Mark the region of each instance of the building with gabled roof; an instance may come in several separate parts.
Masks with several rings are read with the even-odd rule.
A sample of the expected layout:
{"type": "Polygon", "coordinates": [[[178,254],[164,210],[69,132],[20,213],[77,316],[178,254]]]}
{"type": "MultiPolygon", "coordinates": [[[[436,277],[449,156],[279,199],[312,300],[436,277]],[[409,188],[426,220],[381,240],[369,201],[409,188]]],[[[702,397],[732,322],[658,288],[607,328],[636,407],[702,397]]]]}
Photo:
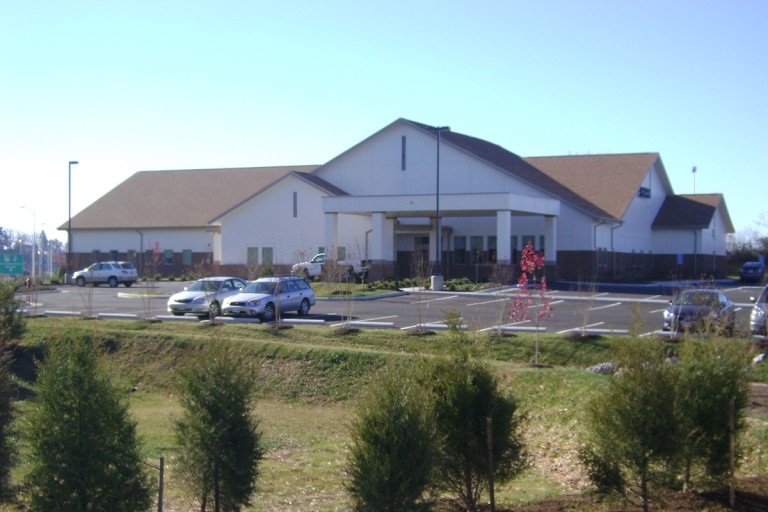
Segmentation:
{"type": "Polygon", "coordinates": [[[251,274],[264,265],[279,273],[321,251],[330,257],[369,259],[372,278],[409,276],[417,259],[432,262],[430,272],[446,277],[488,278],[500,269],[516,266],[519,253],[528,242],[544,254],[550,276],[570,280],[631,279],[702,274],[720,276],[725,274],[725,235],[734,230],[722,195],[675,196],[660,156],[656,153],[560,156],[523,158],[495,144],[450,130],[398,119],[323,165],[183,171],[140,171],[73,218],[73,244],[77,256],[87,262],[102,257],[153,258],[162,273],[179,273],[192,266],[206,263],[216,272],[251,274]]]}

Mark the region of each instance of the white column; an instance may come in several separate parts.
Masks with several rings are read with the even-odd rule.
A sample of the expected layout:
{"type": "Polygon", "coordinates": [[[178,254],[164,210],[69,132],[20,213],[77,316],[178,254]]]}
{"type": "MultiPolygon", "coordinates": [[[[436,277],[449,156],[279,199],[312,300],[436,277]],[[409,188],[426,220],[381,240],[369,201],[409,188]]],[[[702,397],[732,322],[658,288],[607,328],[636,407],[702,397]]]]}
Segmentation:
{"type": "Polygon", "coordinates": [[[384,212],[373,212],[372,217],[372,227],[370,251],[367,257],[372,260],[377,261],[385,261],[390,262],[394,261],[394,219],[386,219],[384,212]]]}
{"type": "Polygon", "coordinates": [[[326,259],[334,260],[337,258],[338,236],[338,213],[325,213],[325,249],[326,259]]]}
{"type": "Polygon", "coordinates": [[[511,212],[507,210],[497,211],[496,233],[497,239],[497,263],[501,265],[506,265],[511,263],[511,212]]]}
{"type": "Polygon", "coordinates": [[[557,261],[557,216],[545,216],[545,262],[555,264],[557,261]]]}

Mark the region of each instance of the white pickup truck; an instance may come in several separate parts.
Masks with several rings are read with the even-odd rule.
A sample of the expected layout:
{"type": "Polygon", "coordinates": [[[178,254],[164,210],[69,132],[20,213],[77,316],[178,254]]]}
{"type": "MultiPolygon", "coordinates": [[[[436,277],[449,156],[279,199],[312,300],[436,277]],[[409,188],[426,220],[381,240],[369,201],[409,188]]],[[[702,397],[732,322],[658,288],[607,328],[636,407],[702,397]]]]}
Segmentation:
{"type": "MultiPolygon", "coordinates": [[[[339,278],[354,279],[358,278],[363,279],[367,276],[369,267],[367,260],[340,260],[333,262],[339,269],[339,278]]],[[[303,276],[307,278],[314,278],[322,275],[322,271],[325,260],[325,253],[319,253],[313,257],[310,261],[297,263],[292,266],[292,274],[303,276]]]]}

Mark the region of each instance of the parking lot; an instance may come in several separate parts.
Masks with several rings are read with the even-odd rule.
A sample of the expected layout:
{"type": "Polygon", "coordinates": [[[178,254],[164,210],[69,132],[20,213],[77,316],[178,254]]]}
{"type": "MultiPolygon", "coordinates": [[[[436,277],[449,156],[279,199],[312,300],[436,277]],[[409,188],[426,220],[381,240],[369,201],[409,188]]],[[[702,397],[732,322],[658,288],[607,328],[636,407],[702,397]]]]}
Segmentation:
{"type": "MultiPolygon", "coordinates": [[[[508,313],[517,289],[513,288],[484,293],[462,293],[415,291],[395,293],[354,301],[319,299],[308,315],[302,318],[290,313],[283,316],[286,322],[304,322],[333,326],[351,320],[358,325],[383,328],[408,329],[424,326],[435,329],[444,328],[447,317],[453,311],[458,313],[467,329],[484,331],[501,328],[512,331],[529,331],[537,329],[548,332],[565,334],[571,332],[624,334],[629,332],[649,335],[660,331],[663,311],[670,299],[669,295],[644,292],[642,286],[635,290],[609,291],[602,292],[554,290],[547,293],[546,298],[552,309],[552,315],[536,320],[540,306],[537,295],[532,296],[534,304],[528,308],[529,321],[513,322],[508,313]]],[[[60,286],[51,291],[19,294],[27,314],[100,316],[118,318],[156,318],[169,321],[173,320],[166,311],[166,298],[186,285],[181,282],[164,282],[151,284],[137,283],[130,288],[60,286]]],[[[736,323],[738,332],[747,332],[751,306],[750,297],[759,294],[760,287],[744,286],[735,283],[721,288],[736,305],[736,323]]],[[[196,317],[184,317],[189,321],[195,321],[196,317]]]]}

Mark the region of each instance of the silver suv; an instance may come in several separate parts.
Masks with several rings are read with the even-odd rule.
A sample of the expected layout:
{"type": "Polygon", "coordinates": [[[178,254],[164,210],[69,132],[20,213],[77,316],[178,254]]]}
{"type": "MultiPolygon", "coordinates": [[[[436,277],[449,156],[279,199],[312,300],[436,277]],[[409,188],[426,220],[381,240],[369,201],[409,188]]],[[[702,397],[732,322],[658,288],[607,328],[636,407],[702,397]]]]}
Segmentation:
{"type": "Polygon", "coordinates": [[[311,306],[315,305],[316,301],[313,289],[303,277],[264,277],[252,282],[239,293],[225,298],[222,307],[222,314],[226,316],[245,317],[258,317],[263,322],[270,322],[274,320],[277,314],[289,311],[295,311],[301,316],[307,315],[311,306]]]}
{"type": "Polygon", "coordinates": [[[84,269],[74,273],[72,277],[73,281],[79,286],[84,286],[89,283],[95,286],[105,283],[114,288],[120,283],[124,284],[126,287],[130,287],[138,279],[136,267],[131,263],[123,261],[109,261],[103,262],[95,263],[84,269]]]}

